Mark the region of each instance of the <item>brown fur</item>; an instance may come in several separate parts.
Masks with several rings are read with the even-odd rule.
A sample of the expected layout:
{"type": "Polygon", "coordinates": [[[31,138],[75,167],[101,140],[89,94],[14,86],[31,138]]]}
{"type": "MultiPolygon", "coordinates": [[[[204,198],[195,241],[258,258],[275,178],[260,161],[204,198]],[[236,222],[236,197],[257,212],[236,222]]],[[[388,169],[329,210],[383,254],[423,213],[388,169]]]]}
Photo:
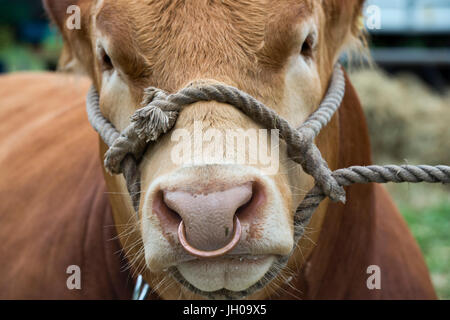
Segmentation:
{"type": "Polygon", "coordinates": [[[119,271],[127,266],[120,254],[120,243],[114,239],[116,234],[104,183],[98,160],[97,137],[88,124],[84,109],[84,96],[89,84],[87,79],[76,79],[54,74],[16,74],[0,77],[0,120],[2,124],[0,131],[0,165],[2,169],[0,175],[0,252],[2,259],[0,266],[0,299],[127,299],[133,283],[127,274],[119,271]],[[79,265],[82,273],[82,290],[68,290],[66,286],[66,268],[71,265],[79,265]]]}
{"type": "MultiPolygon", "coordinates": [[[[327,86],[333,64],[342,47],[358,34],[357,21],[361,7],[361,1],[325,1],[295,0],[275,2],[264,0],[247,1],[215,0],[192,2],[149,0],[105,0],[102,6],[94,6],[94,1],[79,0],[83,15],[83,30],[69,31],[61,27],[66,43],[66,54],[89,74],[100,93],[102,112],[121,130],[127,125],[129,115],[137,108],[145,86],[152,85],[172,91],[195,79],[211,78],[235,85],[260,99],[295,125],[300,124],[319,102],[327,86]],[[301,43],[297,26],[311,18],[317,23],[319,44],[313,55],[318,70],[316,76],[297,75],[296,81],[285,82],[291,57],[298,55],[301,43]],[[107,37],[109,54],[113,60],[116,86],[107,81],[96,51],[99,31],[107,37]],[[292,103],[294,99],[303,102],[299,106],[292,103]]],[[[294,272],[296,294],[285,290],[281,277],[250,298],[266,298],[287,295],[303,298],[387,298],[401,296],[409,298],[434,296],[424,262],[406,227],[380,187],[360,186],[349,188],[348,202],[345,206],[325,203],[320,206],[308,228],[313,231],[302,238],[288,265],[294,272]],[[365,270],[369,264],[378,264],[389,277],[402,274],[405,281],[398,284],[390,280],[384,293],[369,292],[365,286],[365,270]],[[398,259],[381,241],[386,238],[395,238],[408,262],[398,259]],[[385,225],[380,223],[385,210],[396,223],[385,225]],[[315,242],[318,246],[311,246],[309,241],[315,242]]],[[[370,163],[370,153],[367,132],[360,106],[354,91],[348,82],[346,98],[340,111],[318,137],[317,144],[332,169],[349,165],[370,163]]],[[[134,273],[145,267],[141,239],[149,239],[141,234],[142,224],[130,232],[129,223],[134,216],[122,177],[105,175],[115,222],[125,254],[132,264],[134,273]]],[[[211,103],[198,103],[182,112],[176,124],[177,128],[189,128],[194,120],[202,119],[212,128],[255,128],[259,126],[230,106],[211,103]]],[[[281,172],[272,179],[283,196],[283,219],[292,219],[292,212],[304,195],[297,191],[312,187],[312,179],[300,171],[299,166],[291,166],[283,151],[281,172]]],[[[143,191],[157,176],[176,170],[166,161],[170,143],[167,134],[153,147],[149,149],[141,165],[143,191]]],[[[55,0],[47,0],[47,7],[59,26],[64,26],[63,6],[55,5],[55,0]]],[[[165,298],[184,297],[200,298],[185,292],[176,284],[161,294],[165,298]]],[[[145,279],[154,287],[164,277],[163,273],[152,273],[143,269],[145,279]]],[[[70,205],[67,194],[68,190],[61,189],[61,206],[70,205]]],[[[67,181],[72,181],[77,173],[75,166],[68,168],[67,181]]],[[[140,219],[146,222],[152,220],[150,215],[140,219]]],[[[47,210],[35,204],[33,210],[47,210]]],[[[101,155],[106,150],[105,145],[101,143],[101,155]]],[[[16,203],[6,201],[7,209],[16,203]]],[[[13,219],[9,229],[19,222],[13,219]]],[[[57,150],[52,154],[63,154],[62,150],[57,150]]],[[[262,221],[252,226],[261,227],[262,221]]],[[[23,181],[31,179],[24,174],[23,181]]],[[[216,173],[209,172],[206,179],[216,173]]],[[[6,182],[11,183],[11,178],[7,176],[6,182]]]]}
{"type": "MultiPolygon", "coordinates": [[[[16,74],[0,78],[0,120],[3,124],[0,133],[1,167],[7,169],[2,171],[0,182],[0,235],[2,262],[0,266],[0,299],[130,299],[133,282],[130,271],[126,270],[126,261],[121,261],[120,245],[117,241],[98,155],[96,135],[88,123],[84,111],[84,97],[89,83],[85,79],[69,80],[66,76],[47,74],[16,74]],[[66,268],[74,263],[82,269],[82,291],[66,289],[66,268]]],[[[381,185],[354,185],[348,189],[348,201],[346,205],[332,204],[328,208],[320,236],[311,256],[291,282],[295,289],[286,285],[270,297],[274,299],[291,299],[295,297],[306,299],[428,299],[436,297],[422,256],[406,225],[381,185]],[[365,269],[372,264],[380,265],[382,272],[381,290],[367,290],[365,269]]],[[[370,156],[367,129],[359,103],[351,84],[347,82],[348,87],[344,102],[339,112],[339,124],[340,138],[339,167],[370,164],[370,156]]]]}

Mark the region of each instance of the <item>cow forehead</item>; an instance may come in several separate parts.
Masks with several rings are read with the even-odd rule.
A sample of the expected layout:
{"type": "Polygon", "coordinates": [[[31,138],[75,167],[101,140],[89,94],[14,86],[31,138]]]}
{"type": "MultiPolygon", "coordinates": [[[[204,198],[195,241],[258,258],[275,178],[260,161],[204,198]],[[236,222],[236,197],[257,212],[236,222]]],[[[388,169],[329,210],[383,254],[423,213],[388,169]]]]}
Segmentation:
{"type": "Polygon", "coordinates": [[[122,60],[130,66],[130,61],[137,65],[129,71],[139,73],[143,63],[154,77],[154,85],[173,91],[195,76],[218,78],[218,74],[230,74],[230,68],[240,73],[243,67],[250,72],[260,72],[261,62],[269,68],[279,67],[290,49],[290,40],[295,24],[311,14],[316,2],[309,0],[287,0],[283,1],[267,0],[206,0],[190,1],[178,0],[174,1],[158,0],[104,0],[96,18],[96,27],[110,38],[117,60],[122,60]]]}

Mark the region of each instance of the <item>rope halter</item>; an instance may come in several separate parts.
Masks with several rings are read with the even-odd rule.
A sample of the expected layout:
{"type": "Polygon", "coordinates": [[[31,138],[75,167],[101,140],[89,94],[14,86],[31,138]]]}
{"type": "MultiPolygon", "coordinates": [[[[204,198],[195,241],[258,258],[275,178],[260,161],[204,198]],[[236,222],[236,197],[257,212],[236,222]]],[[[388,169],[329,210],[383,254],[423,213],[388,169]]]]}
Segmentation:
{"type": "MultiPolygon", "coordinates": [[[[343,187],[355,183],[417,182],[450,183],[450,166],[413,166],[409,165],[397,166],[371,166],[363,167],[357,166],[331,171],[314,142],[315,138],[328,123],[341,104],[345,91],[345,79],[341,65],[335,64],[330,84],[325,97],[316,111],[298,128],[294,128],[283,118],[252,96],[234,87],[220,83],[196,82],[171,95],[157,88],[149,87],[145,91],[143,106],[132,115],[130,125],[120,133],[100,112],[98,92],[92,86],[87,97],[87,112],[90,123],[109,147],[105,155],[104,165],[107,171],[113,174],[123,174],[136,212],[138,212],[140,197],[140,176],[138,165],[148,145],[156,142],[160,136],[168,132],[175,124],[178,116],[183,108],[200,101],[215,101],[236,107],[250,118],[259,123],[267,129],[277,129],[280,137],[286,142],[289,158],[301,165],[304,171],[315,179],[315,185],[298,207],[294,215],[294,240],[296,244],[302,235],[314,212],[322,200],[327,197],[336,202],[345,202],[345,192],[343,187]]],[[[204,252],[200,253],[188,245],[183,247],[193,255],[205,257],[204,252]]],[[[279,259],[280,266],[287,263],[290,255],[279,259]]],[[[247,289],[245,295],[262,287],[260,282],[257,287],[247,289]]],[[[277,274],[270,277],[265,277],[263,281],[268,284],[277,274]]],[[[183,242],[183,231],[180,223],[179,240],[183,242]]]]}
{"type": "Polygon", "coordinates": [[[87,101],[87,109],[89,120],[94,128],[100,135],[105,143],[110,147],[106,154],[104,163],[106,168],[110,173],[117,174],[123,173],[127,181],[129,191],[132,196],[135,209],[139,202],[139,191],[132,185],[136,185],[136,177],[137,165],[148,145],[157,141],[160,136],[170,130],[174,125],[180,111],[185,107],[193,103],[201,101],[214,101],[229,104],[239,109],[245,114],[268,129],[277,129],[281,138],[287,143],[290,158],[301,165],[306,173],[312,175],[325,194],[335,201],[345,202],[345,192],[332,175],[318,148],[314,144],[314,139],[329,121],[341,103],[345,89],[345,80],[341,67],[336,65],[327,94],[320,106],[299,129],[292,128],[288,121],[276,114],[273,110],[246,93],[234,87],[223,84],[209,84],[195,83],[171,95],[159,89],[152,87],[146,89],[143,103],[144,107],[136,111],[131,118],[131,124],[120,134],[100,111],[98,94],[94,87],[89,91],[87,101]],[[129,164],[135,161],[135,165],[129,164]]]}

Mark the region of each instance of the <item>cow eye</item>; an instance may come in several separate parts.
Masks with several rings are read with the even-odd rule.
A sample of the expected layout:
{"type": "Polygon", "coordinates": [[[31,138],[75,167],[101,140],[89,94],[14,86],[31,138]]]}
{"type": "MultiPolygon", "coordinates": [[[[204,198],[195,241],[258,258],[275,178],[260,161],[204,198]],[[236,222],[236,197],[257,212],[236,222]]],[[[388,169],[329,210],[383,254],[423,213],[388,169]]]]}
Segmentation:
{"type": "Polygon", "coordinates": [[[102,49],[100,53],[100,56],[102,71],[108,71],[114,69],[114,66],[112,60],[109,55],[108,55],[104,49],[102,49]]]}
{"type": "Polygon", "coordinates": [[[302,46],[300,50],[300,54],[303,56],[307,58],[312,58],[316,44],[316,37],[314,33],[312,33],[308,35],[302,44],[302,46]]]}
{"type": "Polygon", "coordinates": [[[308,36],[303,43],[301,49],[300,54],[306,57],[311,57],[313,52],[313,40],[311,36],[308,36]]]}

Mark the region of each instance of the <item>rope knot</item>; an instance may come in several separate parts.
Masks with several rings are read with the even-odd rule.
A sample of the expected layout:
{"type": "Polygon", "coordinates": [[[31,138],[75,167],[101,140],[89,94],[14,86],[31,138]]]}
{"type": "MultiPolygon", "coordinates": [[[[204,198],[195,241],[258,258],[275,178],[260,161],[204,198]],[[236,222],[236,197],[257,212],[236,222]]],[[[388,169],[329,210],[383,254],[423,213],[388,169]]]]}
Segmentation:
{"type": "Polygon", "coordinates": [[[174,111],[164,111],[160,108],[151,104],[146,107],[137,111],[131,118],[131,121],[135,128],[137,136],[141,139],[145,140],[145,142],[155,141],[163,134],[170,130],[174,125],[177,119],[178,113],[174,111]]]}
{"type": "Polygon", "coordinates": [[[168,94],[164,91],[154,87],[150,87],[144,90],[144,98],[142,103],[143,107],[134,113],[131,118],[131,122],[139,139],[143,140],[147,143],[151,141],[155,141],[163,134],[170,130],[174,126],[179,112],[173,111],[164,111],[163,109],[167,100],[168,94]]]}

